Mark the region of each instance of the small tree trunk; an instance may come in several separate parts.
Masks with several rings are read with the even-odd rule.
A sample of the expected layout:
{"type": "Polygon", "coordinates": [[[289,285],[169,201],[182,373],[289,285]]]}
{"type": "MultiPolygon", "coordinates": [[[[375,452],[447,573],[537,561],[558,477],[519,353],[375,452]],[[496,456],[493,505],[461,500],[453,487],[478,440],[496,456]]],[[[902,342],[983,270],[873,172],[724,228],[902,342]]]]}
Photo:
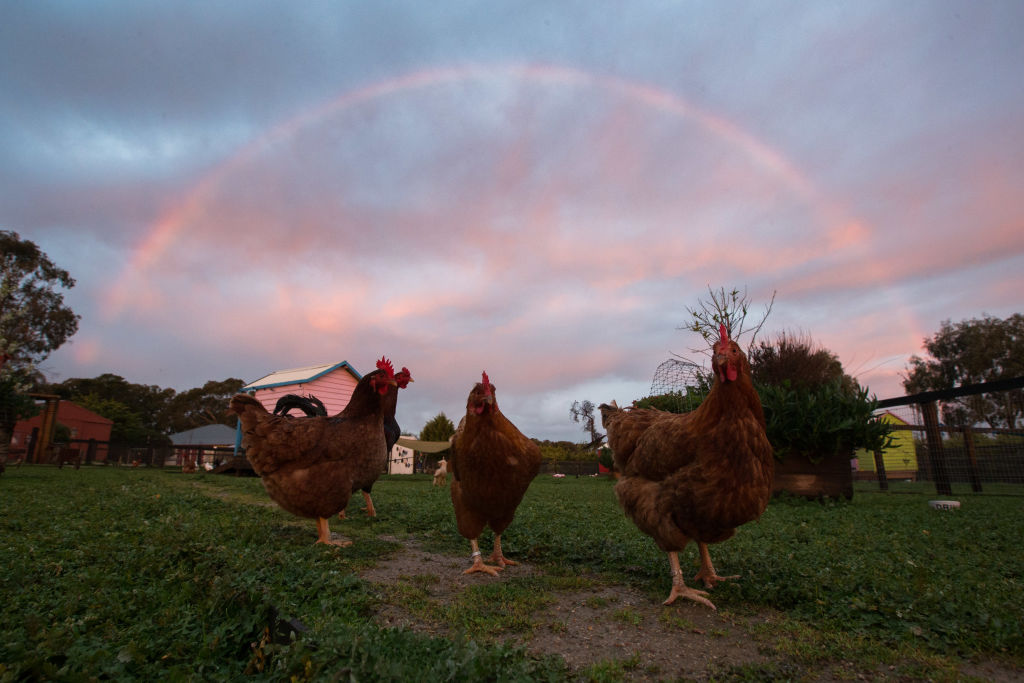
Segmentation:
{"type": "Polygon", "coordinates": [[[0,466],[7,461],[13,430],[13,424],[7,424],[0,421],[0,466]]]}

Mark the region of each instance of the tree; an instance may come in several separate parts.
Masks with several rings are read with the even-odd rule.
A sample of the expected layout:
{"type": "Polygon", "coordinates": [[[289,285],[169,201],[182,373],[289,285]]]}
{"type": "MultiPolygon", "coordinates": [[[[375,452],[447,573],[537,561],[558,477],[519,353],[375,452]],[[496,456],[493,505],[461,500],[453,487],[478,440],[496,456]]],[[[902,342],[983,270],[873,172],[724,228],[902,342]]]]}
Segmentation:
{"type": "Polygon", "coordinates": [[[111,373],[105,373],[94,378],[72,378],[61,383],[41,386],[41,390],[81,404],[82,397],[89,396],[114,401],[124,406],[135,415],[139,422],[152,435],[166,435],[169,431],[167,416],[170,405],[176,394],[175,389],[130,383],[122,377],[111,373]]]}
{"type": "Polygon", "coordinates": [[[570,409],[570,414],[574,422],[581,423],[583,430],[589,434],[591,438],[590,443],[586,445],[588,449],[596,448],[605,435],[599,433],[596,428],[594,411],[596,407],[592,402],[588,400],[583,401],[574,401],[570,409]]]}
{"type": "Polygon", "coordinates": [[[537,444],[541,451],[543,461],[575,461],[588,458],[581,458],[581,452],[577,444],[567,441],[559,441],[555,442],[548,440],[540,440],[533,438],[532,441],[537,444]]]}
{"type": "Polygon", "coordinates": [[[136,446],[149,442],[155,444],[169,443],[168,439],[163,434],[155,434],[143,424],[138,415],[123,403],[112,399],[101,397],[95,394],[75,397],[75,402],[82,407],[113,421],[110,438],[111,443],[122,445],[136,446]]]}
{"type": "Polygon", "coordinates": [[[3,472],[3,463],[6,462],[14,427],[18,420],[32,417],[38,413],[39,409],[34,400],[26,394],[28,385],[21,373],[13,372],[3,372],[0,367],[0,472],[3,472]]]}
{"type": "Polygon", "coordinates": [[[17,232],[0,231],[0,355],[8,359],[7,370],[26,369],[41,362],[77,332],[80,317],[64,304],[63,294],[58,288],[71,289],[76,283],[67,271],[56,266],[34,242],[21,239],[17,232]]]}
{"type": "Polygon", "coordinates": [[[71,288],[76,283],[67,271],[59,268],[31,241],[21,239],[18,233],[0,230],[0,462],[5,461],[14,425],[19,419],[30,417],[38,412],[34,401],[25,393],[37,379],[36,365],[58,348],[77,331],[79,317],[63,304],[63,295],[57,287],[71,288]]]}
{"type": "MultiPolygon", "coordinates": [[[[731,339],[737,340],[746,334],[751,333],[749,347],[753,346],[757,335],[767,319],[773,306],[776,293],[774,291],[761,319],[753,326],[747,327],[747,318],[751,304],[746,289],[741,293],[736,287],[727,292],[723,286],[716,291],[708,285],[709,299],[699,300],[696,308],[685,307],[691,319],[679,328],[699,334],[710,345],[719,338],[720,325],[724,323],[731,339]]],[[[706,350],[693,349],[704,353],[706,350]]]]}
{"type": "MultiPolygon", "coordinates": [[[[455,434],[455,428],[451,420],[447,418],[445,414],[442,412],[426,423],[420,433],[419,439],[423,441],[433,441],[438,442],[447,441],[455,434]]],[[[441,452],[447,452],[447,449],[441,452]]]]}
{"type": "Polygon", "coordinates": [[[226,407],[231,397],[240,391],[246,385],[242,379],[230,378],[222,381],[208,381],[200,388],[195,388],[179,393],[168,401],[163,420],[163,425],[171,434],[211,424],[222,424],[234,427],[238,418],[227,414],[226,407]]]}
{"type": "MultiPolygon", "coordinates": [[[[988,315],[955,323],[943,321],[938,332],[922,341],[930,357],[911,356],[903,384],[908,394],[947,389],[965,385],[1024,376],[1024,315],[1018,313],[1003,319],[988,315]]],[[[993,428],[1002,427],[1016,429],[1024,417],[1024,391],[1018,389],[997,394],[983,394],[942,402],[943,419],[947,424],[958,425],[985,423],[993,428]]]]}

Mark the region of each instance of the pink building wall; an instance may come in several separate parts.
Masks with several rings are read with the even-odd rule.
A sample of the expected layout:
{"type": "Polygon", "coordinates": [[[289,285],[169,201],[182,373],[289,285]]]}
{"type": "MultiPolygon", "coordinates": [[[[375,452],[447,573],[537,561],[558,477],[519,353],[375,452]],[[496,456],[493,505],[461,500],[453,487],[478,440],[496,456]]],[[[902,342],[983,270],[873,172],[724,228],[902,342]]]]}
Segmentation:
{"type": "Polygon", "coordinates": [[[312,395],[322,401],[329,415],[340,413],[347,405],[358,380],[347,367],[341,367],[311,380],[254,389],[253,394],[268,411],[273,411],[278,399],[287,394],[312,395]]]}

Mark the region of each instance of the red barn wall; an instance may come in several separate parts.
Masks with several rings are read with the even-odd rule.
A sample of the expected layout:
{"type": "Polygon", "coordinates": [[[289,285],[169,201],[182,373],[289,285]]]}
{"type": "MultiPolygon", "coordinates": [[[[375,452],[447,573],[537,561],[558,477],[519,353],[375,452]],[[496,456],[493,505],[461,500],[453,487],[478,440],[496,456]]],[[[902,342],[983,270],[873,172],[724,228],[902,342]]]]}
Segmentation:
{"type": "MultiPolygon", "coordinates": [[[[58,405],[56,418],[57,422],[66,426],[71,430],[71,440],[83,440],[94,439],[100,442],[109,442],[113,422],[70,401],[62,400],[58,405]]],[[[11,444],[12,448],[19,449],[25,448],[33,429],[37,428],[41,429],[42,415],[40,414],[30,419],[17,422],[14,428],[11,444]]]]}

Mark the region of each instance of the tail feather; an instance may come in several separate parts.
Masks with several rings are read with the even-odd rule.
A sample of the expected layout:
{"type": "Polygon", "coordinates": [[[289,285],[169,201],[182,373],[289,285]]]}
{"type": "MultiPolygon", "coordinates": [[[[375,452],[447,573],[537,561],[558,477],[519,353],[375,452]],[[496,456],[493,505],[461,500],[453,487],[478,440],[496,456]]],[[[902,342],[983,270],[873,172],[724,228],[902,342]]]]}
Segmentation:
{"type": "MultiPolygon", "coordinates": [[[[613,453],[613,459],[616,470],[622,472],[628,459],[628,455],[624,455],[625,450],[615,426],[624,414],[623,410],[618,407],[617,403],[613,400],[610,404],[602,404],[598,406],[603,426],[607,433],[607,442],[613,453]]],[[[630,447],[629,453],[633,452],[630,447]]]]}
{"type": "Polygon", "coordinates": [[[608,440],[608,445],[612,449],[615,466],[618,471],[624,472],[627,464],[635,451],[639,439],[649,426],[666,413],[654,409],[620,408],[613,400],[611,404],[600,404],[599,410],[601,414],[603,427],[607,430],[608,440]]]}
{"type": "Polygon", "coordinates": [[[291,409],[297,409],[304,413],[307,417],[323,416],[327,416],[327,411],[323,403],[316,397],[311,394],[305,397],[295,394],[287,394],[279,398],[272,413],[276,415],[286,415],[291,409]]]}

